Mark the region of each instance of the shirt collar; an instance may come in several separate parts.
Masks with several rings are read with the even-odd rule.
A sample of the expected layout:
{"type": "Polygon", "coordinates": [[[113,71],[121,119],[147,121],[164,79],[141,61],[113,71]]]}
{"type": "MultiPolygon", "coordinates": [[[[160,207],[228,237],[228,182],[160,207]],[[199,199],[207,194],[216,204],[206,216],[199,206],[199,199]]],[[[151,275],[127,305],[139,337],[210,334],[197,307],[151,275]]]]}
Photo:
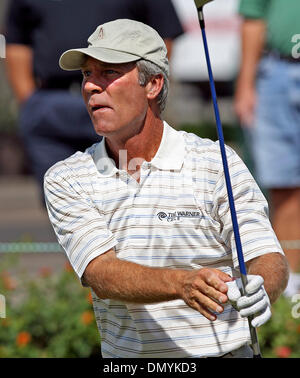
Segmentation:
{"type": "Polygon", "coordinates": [[[166,170],[170,170],[172,169],[177,170],[181,169],[184,160],[185,152],[185,146],[184,142],[183,137],[178,131],[171,127],[164,120],[164,126],[162,139],[159,147],[154,157],[150,163],[159,169],[166,170]]]}
{"type": "MultiPolygon", "coordinates": [[[[160,145],[155,155],[150,164],[161,170],[180,170],[183,164],[185,153],[185,146],[183,136],[178,131],[171,127],[164,121],[163,133],[160,145]]],[[[108,177],[114,175],[119,171],[115,164],[114,160],[108,156],[105,144],[105,138],[104,136],[100,143],[96,147],[93,158],[98,171],[102,175],[108,177]]]]}

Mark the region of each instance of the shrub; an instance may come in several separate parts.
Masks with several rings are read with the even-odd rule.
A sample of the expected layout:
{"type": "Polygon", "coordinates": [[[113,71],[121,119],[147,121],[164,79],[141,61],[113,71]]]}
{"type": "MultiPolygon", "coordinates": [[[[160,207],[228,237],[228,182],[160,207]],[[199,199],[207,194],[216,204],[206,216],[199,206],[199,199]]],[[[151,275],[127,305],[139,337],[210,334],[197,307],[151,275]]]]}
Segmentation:
{"type": "MultiPolygon", "coordinates": [[[[258,335],[263,356],[267,358],[269,357],[286,358],[300,357],[300,312],[296,310],[299,305],[284,297],[282,295],[277,302],[272,307],[272,317],[267,323],[258,329],[258,335]]],[[[298,302],[299,304],[300,299],[299,297],[298,302]]]]}
{"type": "Polygon", "coordinates": [[[85,357],[100,356],[100,344],[99,333],[96,326],[89,288],[83,288],[68,264],[67,265],[61,273],[53,275],[48,268],[42,268],[39,277],[31,280],[24,276],[17,281],[6,271],[1,271],[0,284],[0,292],[6,296],[6,319],[0,319],[0,357],[61,357],[85,357]]]}

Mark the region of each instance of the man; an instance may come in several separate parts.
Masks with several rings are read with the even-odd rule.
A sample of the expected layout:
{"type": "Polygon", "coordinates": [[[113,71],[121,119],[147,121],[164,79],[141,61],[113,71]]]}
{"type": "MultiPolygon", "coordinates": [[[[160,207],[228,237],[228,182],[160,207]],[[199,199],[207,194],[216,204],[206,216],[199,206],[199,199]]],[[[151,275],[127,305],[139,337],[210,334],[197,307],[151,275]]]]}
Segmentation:
{"type": "Polygon", "coordinates": [[[20,106],[19,130],[34,176],[42,189],[44,175],[48,168],[58,161],[64,159],[78,150],[83,150],[101,139],[94,131],[80,94],[81,74],[75,71],[71,72],[62,71],[57,65],[57,61],[62,52],[72,47],[84,44],[87,38],[99,23],[103,23],[118,18],[129,18],[138,20],[150,25],[161,33],[167,44],[170,53],[173,40],[183,33],[181,25],[171,0],[163,0],[157,1],[154,8],[152,0],[124,0],[120,1],[102,0],[45,1],[35,0],[10,0],[5,23],[5,35],[7,44],[6,59],[7,74],[16,98],[20,106]],[[75,26],[81,24],[80,28],[75,26]]]}
{"type": "Polygon", "coordinates": [[[299,78],[300,58],[293,54],[297,48],[295,37],[299,34],[299,24],[300,4],[298,0],[292,0],[287,3],[279,0],[242,0],[240,6],[240,13],[243,17],[242,28],[242,58],[235,96],[235,109],[245,131],[246,138],[251,145],[257,178],[260,185],[268,190],[271,207],[271,217],[273,226],[287,257],[291,271],[289,283],[285,293],[289,298],[300,291],[300,113],[299,109],[300,101],[300,83],[299,78]]]}
{"type": "Polygon", "coordinates": [[[246,316],[252,313],[255,326],[262,324],[270,318],[269,300],[274,301],[280,295],[287,278],[285,259],[266,216],[266,203],[261,193],[242,162],[232,150],[228,149],[234,191],[249,274],[249,296],[241,297],[237,287],[239,281],[232,278],[238,276],[238,267],[219,149],[214,142],[172,129],[161,117],[167,95],[169,71],[166,46],[156,31],[142,23],[122,19],[100,25],[90,37],[88,47],[65,52],[60,59],[60,66],[67,70],[81,69],[83,75],[82,94],[96,132],[105,138],[83,153],[79,152],[51,168],[45,176],[45,192],[49,215],[59,241],[65,250],[75,271],[84,285],[91,287],[96,319],[101,336],[101,349],[104,357],[165,357],[252,356],[251,349],[246,345],[249,340],[249,331],[246,316]],[[237,311],[228,303],[228,298],[233,301],[237,311]]]}

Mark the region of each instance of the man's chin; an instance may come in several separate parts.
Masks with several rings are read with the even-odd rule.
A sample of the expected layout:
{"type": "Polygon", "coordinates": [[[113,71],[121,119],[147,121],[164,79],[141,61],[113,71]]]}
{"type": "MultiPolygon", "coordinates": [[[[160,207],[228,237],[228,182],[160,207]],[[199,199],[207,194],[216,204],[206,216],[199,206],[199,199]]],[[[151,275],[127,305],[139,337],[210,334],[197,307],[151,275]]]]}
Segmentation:
{"type": "Polygon", "coordinates": [[[94,124],[94,129],[97,135],[101,136],[106,137],[115,133],[115,130],[113,126],[105,125],[97,123],[98,124],[94,124]]]}

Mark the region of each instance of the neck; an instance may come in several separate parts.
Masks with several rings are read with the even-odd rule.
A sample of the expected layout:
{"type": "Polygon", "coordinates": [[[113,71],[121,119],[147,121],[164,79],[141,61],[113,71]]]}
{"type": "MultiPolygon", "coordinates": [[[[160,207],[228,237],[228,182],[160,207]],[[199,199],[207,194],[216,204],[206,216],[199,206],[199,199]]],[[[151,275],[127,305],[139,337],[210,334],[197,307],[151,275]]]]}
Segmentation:
{"type": "Polygon", "coordinates": [[[162,138],[163,130],[163,123],[162,119],[151,112],[148,112],[144,120],[135,134],[121,139],[106,137],[106,147],[109,156],[113,158],[118,168],[126,170],[131,174],[135,174],[138,172],[143,161],[151,161],[155,155],[159,147],[162,138]]]}

